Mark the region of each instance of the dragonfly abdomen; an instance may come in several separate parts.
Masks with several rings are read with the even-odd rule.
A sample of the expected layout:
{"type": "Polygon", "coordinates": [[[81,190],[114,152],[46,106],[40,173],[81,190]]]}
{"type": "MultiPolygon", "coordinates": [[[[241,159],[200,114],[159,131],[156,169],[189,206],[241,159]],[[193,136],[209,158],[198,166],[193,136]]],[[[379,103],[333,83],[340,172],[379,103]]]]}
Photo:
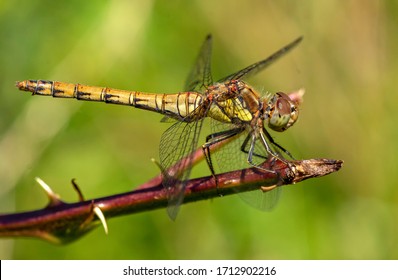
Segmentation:
{"type": "Polygon", "coordinates": [[[203,98],[199,93],[193,92],[183,92],[175,94],[160,94],[148,93],[115,89],[104,87],[91,86],[53,81],[41,80],[26,80],[21,82],[17,82],[17,87],[21,90],[32,92],[33,95],[39,95],[50,96],[58,98],[74,98],[80,100],[104,102],[114,104],[127,105],[147,110],[153,111],[178,119],[182,119],[191,114],[202,102],[203,98]]]}

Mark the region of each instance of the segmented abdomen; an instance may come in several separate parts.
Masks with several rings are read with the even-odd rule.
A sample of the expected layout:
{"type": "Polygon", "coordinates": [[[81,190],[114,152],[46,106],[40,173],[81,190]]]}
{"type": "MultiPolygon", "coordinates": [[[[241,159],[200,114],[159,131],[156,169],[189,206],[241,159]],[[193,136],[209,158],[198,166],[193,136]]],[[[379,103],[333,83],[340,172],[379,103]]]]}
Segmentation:
{"type": "MultiPolygon", "coordinates": [[[[32,92],[35,95],[41,95],[65,98],[75,98],[79,100],[94,101],[98,101],[115,104],[127,105],[147,110],[153,111],[178,119],[182,119],[189,115],[203,103],[203,96],[196,92],[184,92],[173,94],[162,94],[146,93],[135,91],[120,90],[104,87],[88,86],[54,81],[38,80],[26,80],[21,82],[17,82],[17,87],[21,90],[32,92]]],[[[196,115],[204,111],[198,109],[196,115]]],[[[200,118],[205,116],[195,116],[200,118]]]]}

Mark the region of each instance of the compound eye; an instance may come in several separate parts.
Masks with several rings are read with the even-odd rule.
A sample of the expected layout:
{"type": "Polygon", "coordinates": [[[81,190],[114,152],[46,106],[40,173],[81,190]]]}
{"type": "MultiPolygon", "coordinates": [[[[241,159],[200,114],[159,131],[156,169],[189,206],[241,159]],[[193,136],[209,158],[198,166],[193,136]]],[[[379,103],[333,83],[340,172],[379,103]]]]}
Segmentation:
{"type": "MultiPolygon", "coordinates": [[[[277,108],[279,114],[282,115],[290,114],[291,112],[291,108],[290,104],[288,100],[286,100],[284,96],[282,96],[277,100],[276,104],[277,108]]],[[[289,97],[287,96],[286,96],[287,98],[289,97]]]]}
{"type": "Polygon", "coordinates": [[[295,105],[291,100],[289,96],[282,92],[278,92],[277,95],[278,96],[275,103],[274,110],[270,115],[269,124],[270,128],[276,131],[283,131],[292,126],[297,119],[297,109],[295,105]]]}

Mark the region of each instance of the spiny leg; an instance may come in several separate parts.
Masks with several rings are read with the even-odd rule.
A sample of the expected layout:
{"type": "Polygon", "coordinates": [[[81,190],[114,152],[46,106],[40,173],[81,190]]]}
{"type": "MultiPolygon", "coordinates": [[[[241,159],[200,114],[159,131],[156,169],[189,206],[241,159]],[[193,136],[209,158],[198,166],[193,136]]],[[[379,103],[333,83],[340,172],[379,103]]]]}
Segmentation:
{"type": "MultiPolygon", "coordinates": [[[[254,163],[253,160],[253,155],[258,156],[254,151],[257,138],[255,138],[257,137],[253,134],[247,136],[243,144],[242,145],[241,150],[244,149],[243,145],[245,145],[246,146],[250,138],[249,138],[251,135],[251,140],[250,147],[248,152],[248,156],[247,160],[250,165],[256,168],[274,173],[276,173],[276,171],[275,171],[260,167],[259,165],[254,163]]],[[[268,143],[265,143],[265,148],[268,154],[274,157],[275,157],[275,155],[271,148],[269,147],[268,143]]],[[[265,157],[263,156],[259,156],[263,158],[265,157]]]]}
{"type": "Polygon", "coordinates": [[[207,164],[216,183],[216,186],[218,186],[218,181],[216,175],[215,177],[215,172],[213,164],[211,157],[211,154],[210,147],[218,143],[220,143],[229,139],[241,133],[245,129],[242,127],[238,127],[232,129],[215,133],[211,134],[206,137],[206,143],[202,145],[203,152],[205,156],[207,164]]]}
{"type": "MultiPolygon", "coordinates": [[[[242,144],[240,149],[243,153],[248,154],[249,154],[250,150],[250,146],[247,150],[247,145],[250,139],[251,134],[248,134],[242,144]]],[[[252,155],[253,155],[257,157],[261,158],[265,160],[269,157],[264,155],[263,155],[253,152],[252,151],[252,155]]]]}
{"type": "Polygon", "coordinates": [[[272,137],[265,128],[263,128],[263,132],[267,138],[270,143],[274,145],[283,152],[287,155],[292,159],[295,160],[295,158],[291,155],[292,154],[280,145],[274,141],[272,137]]]}
{"type": "Polygon", "coordinates": [[[263,127],[264,134],[260,133],[262,141],[267,150],[272,155],[276,158],[288,165],[289,169],[292,171],[294,171],[292,166],[290,162],[284,158],[279,154],[276,153],[272,151],[267,141],[268,140],[264,138],[264,135],[265,133],[266,136],[271,143],[276,146],[289,156],[294,160],[294,159],[290,153],[285,149],[274,141],[270,134],[267,132],[265,128],[264,129],[263,127]]]}
{"type": "Polygon", "coordinates": [[[248,155],[247,158],[248,163],[252,166],[263,170],[275,173],[275,171],[268,169],[263,168],[254,162],[253,157],[257,157],[266,160],[271,156],[272,157],[280,160],[290,166],[289,162],[286,160],[271,147],[270,143],[274,145],[281,150],[291,157],[292,157],[290,153],[280,145],[273,141],[272,137],[268,133],[265,129],[262,130],[266,133],[260,133],[261,141],[263,143],[263,147],[265,148],[267,155],[262,154],[257,152],[255,152],[256,142],[258,139],[254,133],[248,134],[242,143],[240,150],[248,155]],[[263,136],[265,135],[268,139],[268,140],[263,136]],[[250,146],[248,145],[250,140],[250,146]]]}

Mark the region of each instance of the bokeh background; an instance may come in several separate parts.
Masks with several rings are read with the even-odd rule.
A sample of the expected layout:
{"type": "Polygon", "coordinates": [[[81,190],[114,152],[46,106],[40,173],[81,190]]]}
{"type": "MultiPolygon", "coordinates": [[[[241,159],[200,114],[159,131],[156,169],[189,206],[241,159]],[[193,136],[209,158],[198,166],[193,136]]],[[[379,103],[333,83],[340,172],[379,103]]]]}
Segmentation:
{"type": "MultiPolygon", "coordinates": [[[[58,246],[34,239],[0,239],[0,259],[398,259],[398,135],[397,92],[398,6],[395,1],[263,1],[259,0],[239,1],[49,1],[0,1],[0,213],[39,209],[47,203],[45,195],[35,182],[34,177],[39,176],[67,201],[76,201],[77,197],[70,185],[70,179],[75,177],[86,198],[94,198],[128,191],[156,175],[159,169],[149,160],[158,157],[158,144],[162,133],[169,125],[159,122],[161,115],[122,106],[31,96],[14,88],[15,81],[27,79],[46,79],[151,92],[170,93],[180,91],[206,33],[213,33],[213,75],[217,79],[265,57],[300,35],[304,35],[304,41],[291,53],[249,81],[260,90],[289,92],[304,87],[306,92],[299,121],[293,128],[281,134],[273,134],[278,142],[289,149],[298,158],[331,158],[345,160],[343,168],[337,173],[284,188],[278,206],[271,212],[261,212],[242,202],[237,195],[183,205],[176,222],[170,221],[164,209],[107,220],[111,231],[107,237],[100,227],[73,244],[58,246]]],[[[195,169],[196,176],[209,174],[204,165],[195,169]]]]}

